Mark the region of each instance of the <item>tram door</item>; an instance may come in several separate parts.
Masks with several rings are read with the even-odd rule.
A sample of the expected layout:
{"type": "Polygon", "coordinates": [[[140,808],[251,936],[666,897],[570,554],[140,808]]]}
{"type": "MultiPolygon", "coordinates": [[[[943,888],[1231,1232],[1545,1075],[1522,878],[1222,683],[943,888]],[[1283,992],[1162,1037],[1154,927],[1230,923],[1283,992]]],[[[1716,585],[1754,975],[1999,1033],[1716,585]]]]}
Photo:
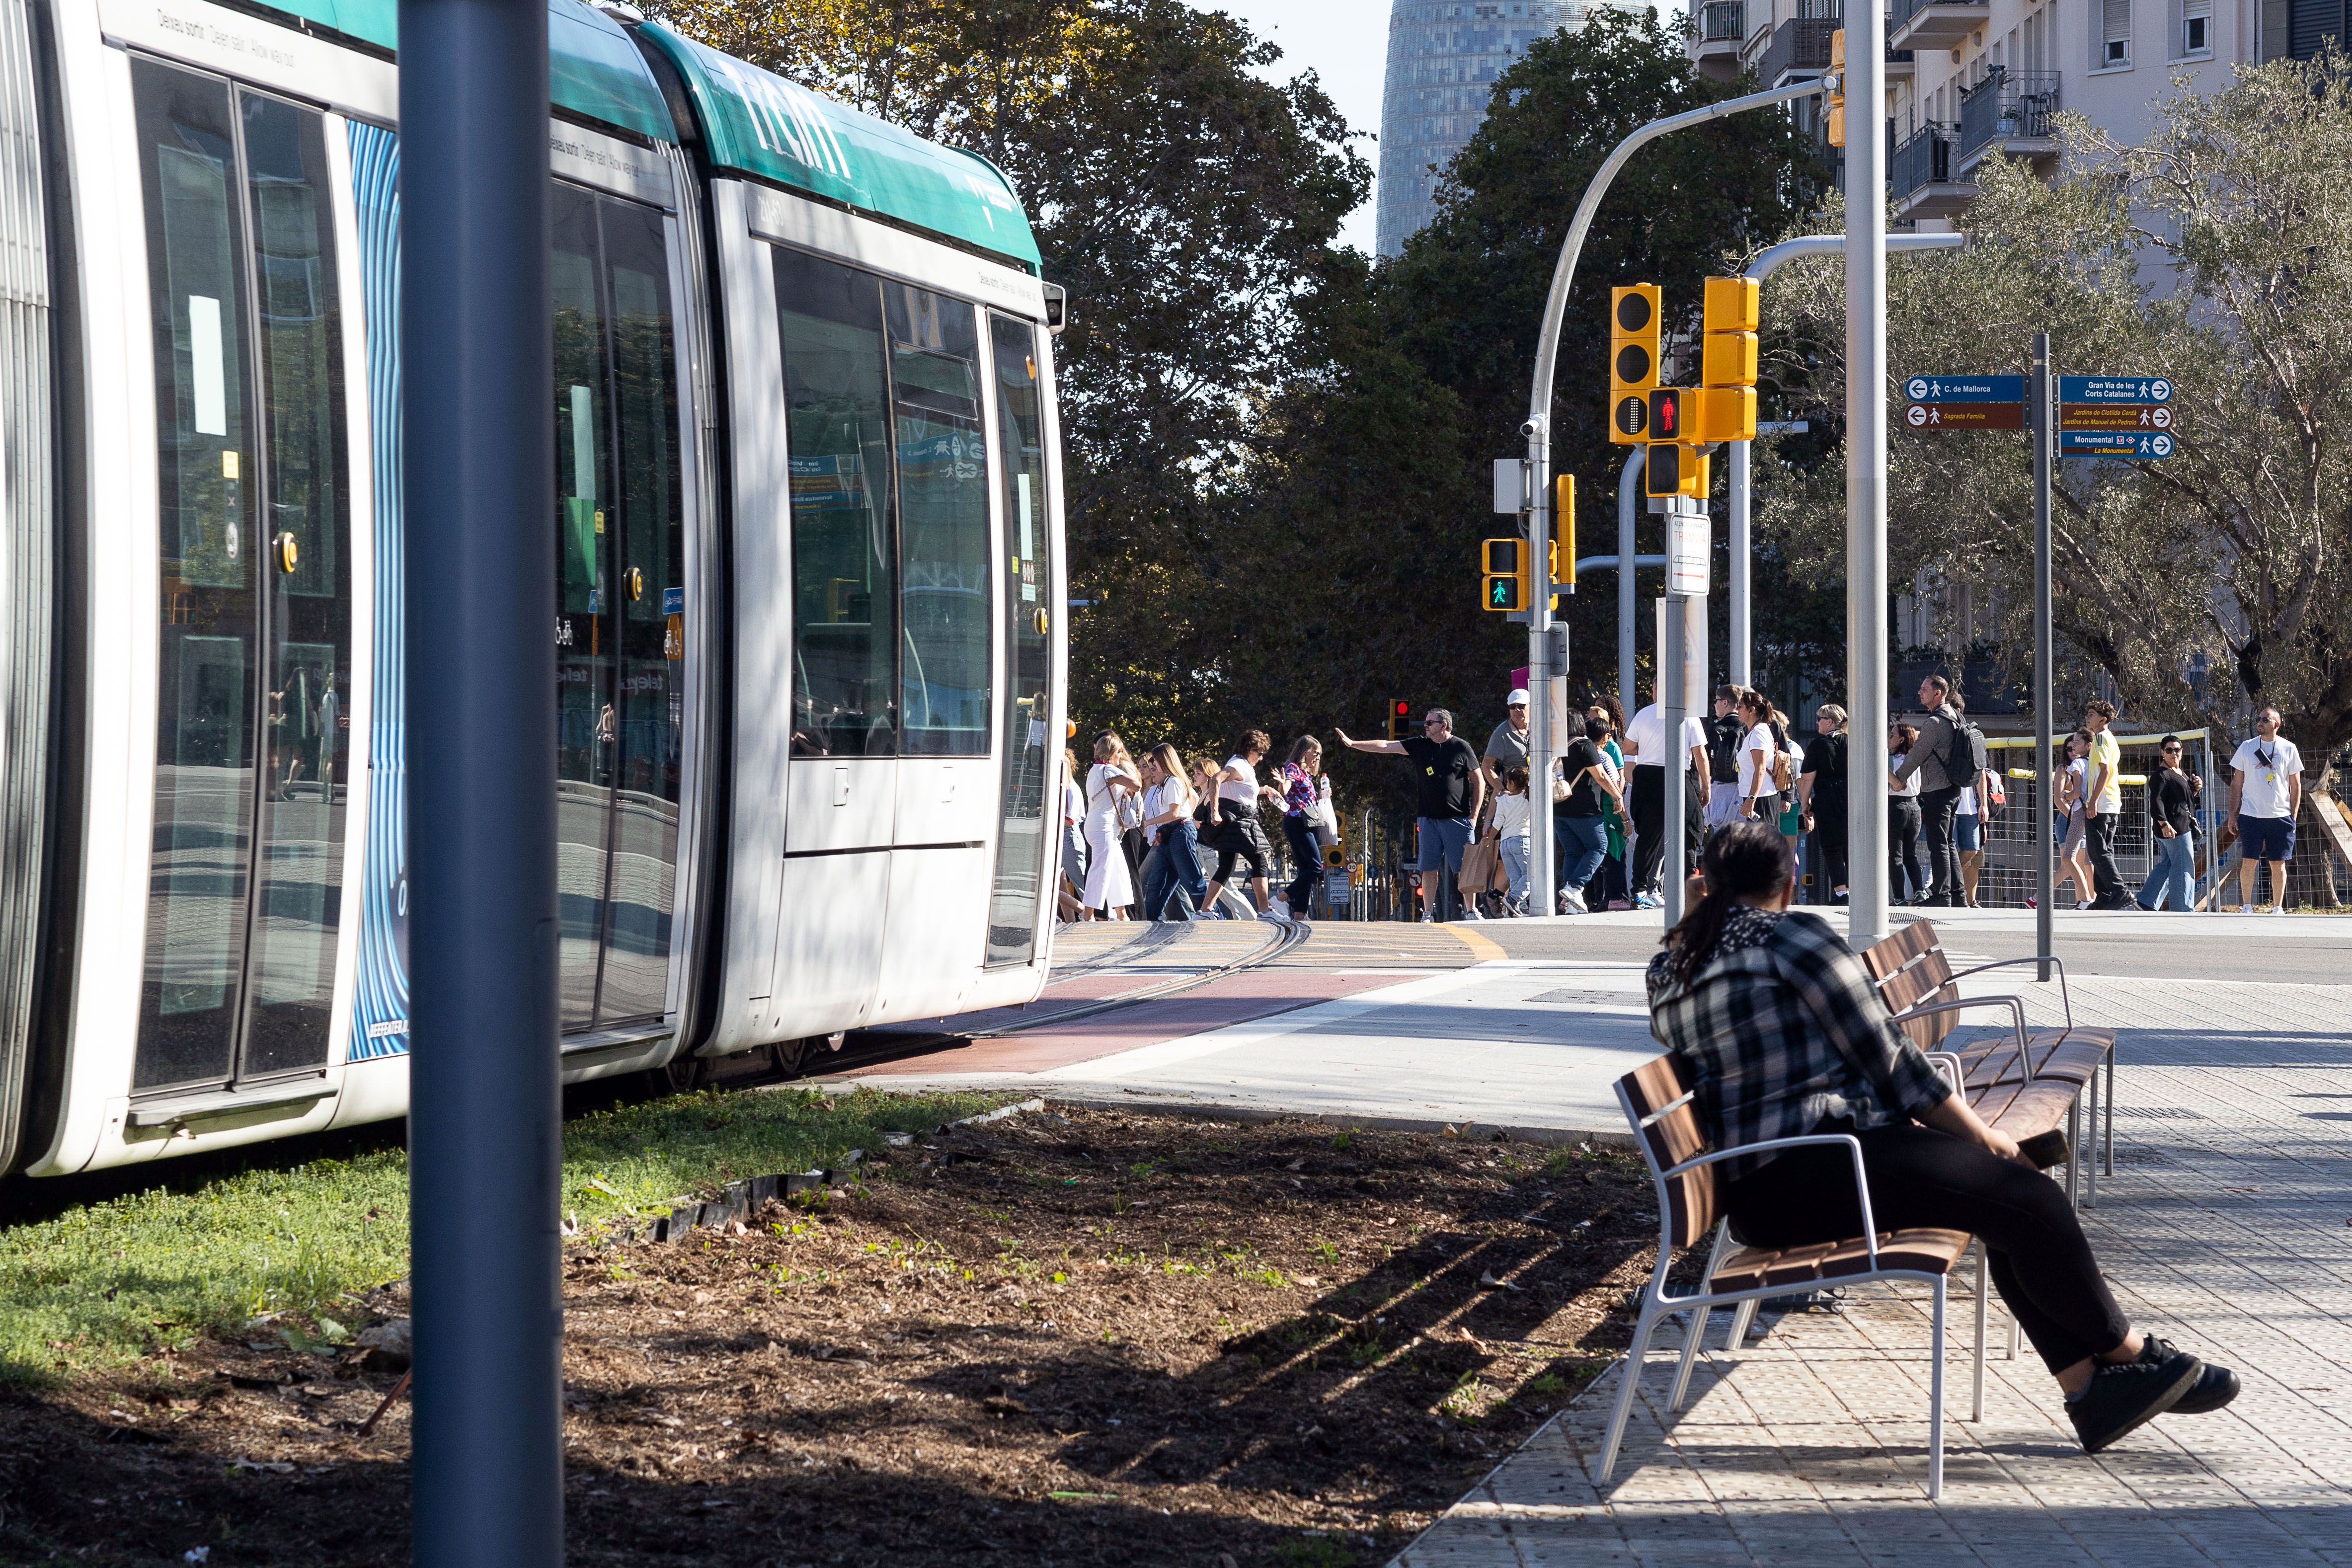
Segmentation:
{"type": "Polygon", "coordinates": [[[220,79],[135,58],[131,64],[150,278],[160,484],[160,618],[153,834],[134,1089],[216,1083],[320,1068],[328,1059],[349,778],[350,557],[341,310],[322,116],[220,79]]]}
{"type": "Polygon", "coordinates": [[[658,1022],[666,1009],[680,798],[683,704],[683,500],[672,316],[663,218],[657,211],[558,183],[552,192],[555,394],[559,882],[562,1024],[567,1032],[658,1022]]]}
{"type": "Polygon", "coordinates": [[[1041,894],[1059,870],[1058,798],[1047,830],[1047,795],[1058,751],[1048,734],[1053,603],[1042,396],[1035,327],[1027,322],[992,315],[990,321],[995,388],[997,465],[1005,531],[1008,702],[1003,707],[1002,812],[988,930],[987,962],[992,965],[1025,963],[1034,954],[1041,894]]]}

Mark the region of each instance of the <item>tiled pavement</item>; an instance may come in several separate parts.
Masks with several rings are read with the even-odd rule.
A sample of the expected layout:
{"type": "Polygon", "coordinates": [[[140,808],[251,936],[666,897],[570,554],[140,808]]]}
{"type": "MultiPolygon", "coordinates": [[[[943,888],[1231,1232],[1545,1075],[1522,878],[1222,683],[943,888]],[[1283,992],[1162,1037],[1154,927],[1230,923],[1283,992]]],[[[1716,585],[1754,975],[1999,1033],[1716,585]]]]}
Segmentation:
{"type": "MultiPolygon", "coordinates": [[[[2028,1350],[2004,1359],[2006,1319],[1994,1305],[1983,1422],[1968,1422],[1972,1268],[1954,1280],[1948,1323],[1946,1489],[1939,1504],[1925,1499],[1928,1322],[1924,1290],[1864,1289],[1841,1316],[1795,1315],[1735,1357],[1721,1352],[1726,1316],[1717,1315],[1685,1411],[1661,1422],[1676,1332],[1653,1351],[1616,1479],[1604,1497],[1588,1478],[1622,1365],[1515,1454],[1399,1558],[1407,1568],[1501,1568],[1524,1564],[2352,1564],[2352,986],[2111,980],[2075,982],[2077,1016],[2123,1029],[2116,1174],[2084,1219],[2119,1299],[2137,1321],[2240,1370],[2246,1392],[2221,1414],[2166,1417],[2095,1458],[2079,1454],[2053,1384],[2028,1350]]],[[[2055,989],[2011,980],[1979,989],[2018,989],[2040,1017],[2053,1013],[2055,989]]]]}

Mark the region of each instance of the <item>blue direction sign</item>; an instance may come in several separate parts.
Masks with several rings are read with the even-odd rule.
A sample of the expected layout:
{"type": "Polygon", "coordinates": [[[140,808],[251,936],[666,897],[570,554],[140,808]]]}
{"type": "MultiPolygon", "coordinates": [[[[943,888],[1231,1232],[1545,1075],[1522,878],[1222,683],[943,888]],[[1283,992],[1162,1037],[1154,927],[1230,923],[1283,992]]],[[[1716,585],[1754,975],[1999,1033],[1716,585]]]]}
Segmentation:
{"type": "Polygon", "coordinates": [[[2063,375],[2059,378],[2061,404],[2163,405],[2169,402],[2173,385],[2164,377],[2138,376],[2094,376],[2063,375]]]}
{"type": "Polygon", "coordinates": [[[1914,375],[1904,382],[1905,396],[1909,403],[2022,403],[2025,396],[2025,378],[2021,375],[2000,374],[1966,376],[1914,375]]]}
{"type": "Polygon", "coordinates": [[[2062,456],[2082,456],[2125,459],[2169,458],[2175,448],[2175,439],[2169,432],[2103,429],[2076,429],[2061,431],[2059,451],[2062,456]]]}

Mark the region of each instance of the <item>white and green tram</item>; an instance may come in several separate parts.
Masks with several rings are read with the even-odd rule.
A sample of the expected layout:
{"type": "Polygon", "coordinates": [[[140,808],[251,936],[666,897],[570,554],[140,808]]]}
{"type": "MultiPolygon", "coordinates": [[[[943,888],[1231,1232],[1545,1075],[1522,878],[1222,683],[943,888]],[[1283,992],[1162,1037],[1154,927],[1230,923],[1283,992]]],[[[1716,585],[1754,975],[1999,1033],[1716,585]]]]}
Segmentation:
{"type": "MultiPolygon", "coordinates": [[[[555,513],[542,526],[555,578],[562,1045],[566,1080],[769,1053],[786,1065],[840,1030],[1034,998],[1052,927],[1064,674],[1062,522],[1052,342],[1061,308],[1011,182],[979,155],[931,144],[635,16],[551,0],[555,513]]],[[[63,1173],[401,1115],[408,1091],[403,604],[441,584],[403,574],[396,6],[389,0],[0,0],[0,1173],[63,1173]]]]}

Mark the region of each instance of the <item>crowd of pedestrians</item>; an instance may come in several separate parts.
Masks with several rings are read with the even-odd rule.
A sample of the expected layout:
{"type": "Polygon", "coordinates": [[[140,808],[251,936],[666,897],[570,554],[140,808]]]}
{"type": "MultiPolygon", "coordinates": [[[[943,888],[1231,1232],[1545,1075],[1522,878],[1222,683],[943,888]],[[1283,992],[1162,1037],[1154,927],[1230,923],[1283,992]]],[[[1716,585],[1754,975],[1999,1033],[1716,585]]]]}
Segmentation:
{"type": "MultiPolygon", "coordinates": [[[[1664,869],[1664,775],[1671,754],[1655,700],[1627,719],[1612,696],[1595,695],[1571,721],[1544,779],[1532,776],[1528,691],[1512,689],[1481,753],[1456,732],[1454,713],[1433,707],[1421,714],[1418,735],[1365,742],[1334,730],[1342,747],[1405,761],[1415,798],[1411,879],[1421,919],[1444,921],[1530,915],[1535,813],[1552,812],[1556,914],[1659,907],[1664,869]]],[[[1136,763],[1118,732],[1097,734],[1086,769],[1065,752],[1060,910],[1065,919],[1222,919],[1234,910],[1280,921],[1305,917],[1324,882],[1324,851],[1338,840],[1321,741],[1308,733],[1294,738],[1264,778],[1274,742],[1254,728],[1238,734],[1223,761],[1188,761],[1164,742],[1136,763]],[[1277,858],[1260,811],[1278,811],[1291,879],[1272,887],[1277,858]]],[[[2163,736],[2145,773],[2148,872],[2135,893],[2116,858],[2126,783],[2113,703],[2094,699],[2063,748],[2053,809],[2061,882],[2072,882],[2077,910],[2185,911],[2199,907],[2199,887],[2233,841],[2239,845],[2238,910],[2281,909],[2304,791],[2304,759],[2268,706],[2232,758],[2227,809],[2209,814],[2180,736],[2163,736]],[[2271,901],[2254,902],[2266,868],[2271,901]]],[[[1736,822],[1769,823],[1787,840],[1811,902],[1843,903],[1849,899],[1851,773],[1845,710],[1824,702],[1801,743],[1791,719],[1760,691],[1728,684],[1715,690],[1710,717],[1687,716],[1677,742],[1687,761],[1684,869],[1695,864],[1703,837],[1736,822]]],[[[1988,845],[2010,800],[1985,737],[1948,678],[1930,673],[1918,685],[1920,722],[1895,722],[1888,732],[1887,867],[1890,902],[1932,908],[1979,908],[1988,845]]]]}

